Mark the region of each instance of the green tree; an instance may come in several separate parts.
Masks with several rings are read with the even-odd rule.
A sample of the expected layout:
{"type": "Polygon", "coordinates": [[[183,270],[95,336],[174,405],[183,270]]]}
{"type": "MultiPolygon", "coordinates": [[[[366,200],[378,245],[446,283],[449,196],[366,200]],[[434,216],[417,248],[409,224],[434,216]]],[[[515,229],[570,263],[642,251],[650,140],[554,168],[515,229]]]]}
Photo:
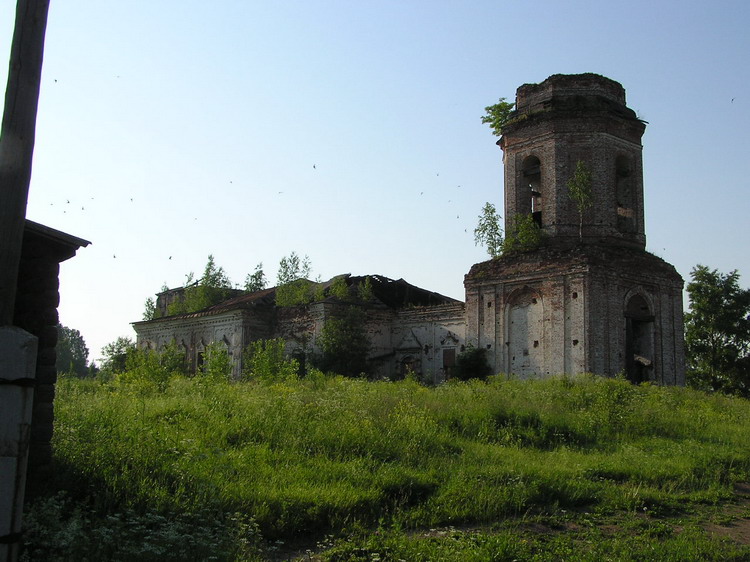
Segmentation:
{"type": "Polygon", "coordinates": [[[281,286],[290,283],[299,279],[308,279],[311,273],[311,265],[309,257],[306,254],[302,259],[297,253],[292,251],[289,256],[282,257],[279,264],[279,268],[277,274],[277,285],[281,286]]]}
{"type": "Polygon", "coordinates": [[[156,304],[153,298],[149,297],[145,303],[145,307],[143,315],[143,321],[149,321],[155,319],[157,316],[156,304]]]}
{"type": "Polygon", "coordinates": [[[568,195],[574,202],[579,215],[579,239],[582,240],[582,234],[583,218],[585,211],[593,205],[592,182],[592,174],[585,162],[579,160],[576,165],[576,168],[572,177],[567,181],[568,195]]]}
{"type": "Polygon", "coordinates": [[[371,276],[366,276],[363,283],[359,283],[357,290],[358,298],[365,303],[373,301],[375,297],[372,280],[371,276]]]}
{"type": "Polygon", "coordinates": [[[261,261],[256,267],[254,273],[247,275],[245,281],[245,290],[248,292],[256,292],[265,289],[267,285],[267,281],[263,269],[263,265],[261,261]]]}
{"type": "Polygon", "coordinates": [[[514,217],[508,230],[503,245],[503,253],[524,252],[533,250],[537,248],[541,245],[543,238],[543,232],[531,214],[519,214],[514,217]]]}
{"type": "Polygon", "coordinates": [[[497,258],[502,254],[504,243],[502,229],[500,225],[501,218],[497,212],[493,204],[486,202],[479,217],[477,226],[474,230],[475,245],[484,245],[491,258],[497,258]]]}
{"type": "Polygon", "coordinates": [[[267,383],[280,382],[296,379],[300,369],[300,363],[294,359],[290,359],[285,356],[285,343],[282,338],[268,340],[258,340],[250,343],[244,351],[243,378],[262,381],[267,383]]]}
{"type": "Polygon", "coordinates": [[[294,251],[287,257],[283,257],[280,261],[277,277],[276,302],[277,306],[296,306],[306,304],[313,300],[313,283],[308,280],[311,273],[311,264],[308,256],[301,258],[294,251]]]}
{"type": "Polygon", "coordinates": [[[724,274],[698,264],[691,272],[691,280],[687,286],[690,306],[685,316],[687,372],[688,382],[693,386],[707,390],[726,392],[750,397],[750,290],[739,288],[739,275],[736,270],[724,274]]]}
{"type": "Polygon", "coordinates": [[[121,336],[114,341],[104,346],[101,351],[103,358],[101,365],[101,371],[107,375],[111,375],[124,372],[126,369],[128,354],[135,350],[135,344],[131,338],[121,336]]]}
{"type": "Polygon", "coordinates": [[[481,118],[482,124],[488,124],[492,130],[494,136],[502,136],[503,129],[510,119],[510,116],[516,104],[509,102],[505,102],[506,98],[500,98],[497,104],[492,105],[485,107],[486,114],[481,118]]]}
{"type": "Polygon", "coordinates": [[[58,341],[56,347],[56,368],[59,373],[70,373],[83,378],[89,374],[87,363],[89,351],[82,336],[78,330],[57,324],[58,336],[58,341]]]}
{"type": "Polygon", "coordinates": [[[341,315],[329,317],[322,328],[320,339],[320,346],[322,350],[322,356],[315,361],[317,367],[324,371],[352,377],[366,375],[368,371],[367,358],[371,345],[366,330],[366,313],[360,308],[356,306],[347,306],[341,315]]]}
{"type": "Polygon", "coordinates": [[[182,298],[175,301],[168,308],[168,313],[172,315],[196,312],[224,301],[231,296],[232,284],[222,267],[216,266],[213,255],[209,255],[202,277],[197,282],[192,283],[193,273],[188,274],[186,280],[184,294],[182,298]]]}
{"type": "Polygon", "coordinates": [[[345,276],[341,275],[336,277],[331,284],[329,290],[329,294],[341,300],[347,300],[350,298],[349,287],[346,281],[345,276]]]}

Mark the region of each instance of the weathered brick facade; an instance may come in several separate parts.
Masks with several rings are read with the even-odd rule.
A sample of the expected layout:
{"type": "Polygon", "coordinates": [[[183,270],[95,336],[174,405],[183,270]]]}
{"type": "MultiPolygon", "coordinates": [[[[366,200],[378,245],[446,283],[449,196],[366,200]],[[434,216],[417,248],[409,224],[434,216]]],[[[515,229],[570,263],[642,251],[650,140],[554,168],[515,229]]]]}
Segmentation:
{"type": "Polygon", "coordinates": [[[540,84],[523,85],[518,89],[515,108],[498,144],[504,150],[506,227],[517,216],[531,213],[545,235],[539,248],[475,265],[466,277],[467,342],[488,349],[496,371],[512,373],[523,377],[563,373],[590,372],[611,376],[624,371],[632,381],[652,380],[663,384],[684,384],[682,297],[683,280],[672,266],[645,251],[641,138],[646,126],[625,104],[625,92],[620,84],[595,74],[552,76],[540,84]],[[581,217],[567,187],[579,160],[585,164],[592,176],[592,204],[581,217]]]}
{"type": "MultiPolygon", "coordinates": [[[[243,351],[249,343],[259,339],[282,338],[286,341],[286,350],[291,355],[303,356],[320,352],[319,338],[327,319],[340,313],[342,307],[353,306],[350,302],[331,297],[304,306],[275,307],[275,288],[233,298],[200,312],[134,323],[139,347],[160,350],[173,341],[185,352],[189,369],[194,372],[200,363],[200,358],[207,345],[213,342],[223,342],[232,360],[234,378],[241,376],[243,360],[243,351]]],[[[371,276],[373,299],[365,303],[354,302],[366,312],[365,330],[371,345],[369,359],[374,376],[397,378],[410,369],[427,380],[438,383],[446,379],[457,353],[463,350],[465,326],[463,303],[411,285],[402,280],[393,280],[380,276],[371,276]]],[[[166,310],[164,303],[175,297],[172,291],[158,294],[157,309],[166,310]]],[[[341,276],[354,292],[365,277],[341,276]]]]}
{"type": "MultiPolygon", "coordinates": [[[[394,377],[411,370],[436,383],[448,378],[455,358],[468,345],[484,348],[494,371],[526,377],[585,372],[612,376],[624,372],[633,381],[649,380],[664,384],[684,384],[684,355],[681,277],[671,265],[646,251],[641,138],[646,126],[625,103],[625,91],[619,83],[595,74],[554,75],[541,83],[523,85],[517,90],[516,107],[498,143],[504,152],[506,226],[518,216],[531,214],[545,235],[539,248],[474,265],[465,278],[466,304],[442,297],[425,300],[428,291],[382,278],[381,282],[405,293],[395,300],[385,292],[379,306],[367,306],[367,331],[372,345],[371,360],[380,375],[394,377]],[[580,160],[592,175],[592,204],[581,216],[569,193],[568,182],[580,160]]],[[[242,348],[255,338],[284,337],[290,352],[302,348],[315,349],[323,324],[341,303],[330,299],[297,309],[275,309],[271,290],[238,297],[196,314],[135,323],[139,345],[157,347],[173,340],[184,347],[194,366],[201,348],[212,341],[223,341],[235,360],[235,374],[239,373],[242,348]]],[[[158,306],[166,311],[167,299],[178,297],[176,292],[161,293],[158,306]]]]}

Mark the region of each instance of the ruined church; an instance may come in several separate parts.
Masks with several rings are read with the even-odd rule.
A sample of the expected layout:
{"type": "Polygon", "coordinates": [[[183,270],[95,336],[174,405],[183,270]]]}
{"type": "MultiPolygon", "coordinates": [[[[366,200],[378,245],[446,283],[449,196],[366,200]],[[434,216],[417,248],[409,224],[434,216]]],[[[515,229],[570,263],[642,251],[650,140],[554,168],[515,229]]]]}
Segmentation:
{"type": "MultiPolygon", "coordinates": [[[[235,376],[242,372],[242,350],[253,340],[283,337],[290,355],[318,351],[321,332],[326,320],[340,313],[342,307],[359,306],[365,311],[371,370],[378,377],[398,378],[411,370],[428,382],[439,383],[449,378],[457,356],[469,346],[484,349],[492,371],[524,378],[585,372],[611,376],[623,373],[632,381],[684,385],[684,353],[682,296],[683,280],[672,265],[646,251],[641,138],[646,126],[627,105],[622,85],[597,74],[553,75],[538,84],[526,84],[517,89],[515,106],[497,143],[503,151],[506,230],[515,217],[530,216],[543,235],[534,249],[514,252],[474,265],[465,277],[465,303],[383,276],[339,277],[353,293],[367,281],[372,290],[368,299],[345,300],[321,289],[321,299],[300,307],[277,307],[274,288],[240,295],[202,311],[134,323],[139,348],[161,349],[171,341],[183,348],[191,369],[199,368],[206,345],[222,341],[232,358],[235,376]],[[590,205],[580,209],[570,196],[569,181],[580,161],[592,174],[590,205]]],[[[169,299],[179,298],[179,289],[158,294],[157,309],[166,314],[169,299]]]]}

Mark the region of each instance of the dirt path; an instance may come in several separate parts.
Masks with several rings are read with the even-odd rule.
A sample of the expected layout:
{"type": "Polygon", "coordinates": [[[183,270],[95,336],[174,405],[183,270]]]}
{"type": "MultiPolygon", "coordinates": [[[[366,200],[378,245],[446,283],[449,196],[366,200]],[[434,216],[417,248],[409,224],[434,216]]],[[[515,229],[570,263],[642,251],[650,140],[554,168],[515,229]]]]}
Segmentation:
{"type": "Polygon", "coordinates": [[[704,525],[705,529],[716,536],[725,537],[729,538],[741,544],[747,545],[750,544],[750,483],[736,483],[735,488],[736,502],[726,506],[717,516],[718,522],[709,522],[704,525]]]}

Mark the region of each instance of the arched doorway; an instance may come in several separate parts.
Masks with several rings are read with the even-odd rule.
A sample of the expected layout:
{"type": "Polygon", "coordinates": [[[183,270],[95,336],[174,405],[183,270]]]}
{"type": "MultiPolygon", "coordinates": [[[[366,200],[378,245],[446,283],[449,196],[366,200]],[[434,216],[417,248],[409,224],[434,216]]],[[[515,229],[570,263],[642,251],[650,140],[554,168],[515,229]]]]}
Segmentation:
{"type": "Polygon", "coordinates": [[[628,301],[625,309],[626,331],[625,345],[626,344],[625,365],[627,379],[634,383],[640,383],[652,379],[654,352],[654,318],[653,313],[646,299],[640,294],[635,294],[628,301]]]}
{"type": "Polygon", "coordinates": [[[509,372],[524,378],[538,374],[542,374],[544,362],[543,348],[544,336],[543,307],[541,296],[527,287],[512,296],[508,305],[507,321],[508,331],[508,362],[509,372]]]}

